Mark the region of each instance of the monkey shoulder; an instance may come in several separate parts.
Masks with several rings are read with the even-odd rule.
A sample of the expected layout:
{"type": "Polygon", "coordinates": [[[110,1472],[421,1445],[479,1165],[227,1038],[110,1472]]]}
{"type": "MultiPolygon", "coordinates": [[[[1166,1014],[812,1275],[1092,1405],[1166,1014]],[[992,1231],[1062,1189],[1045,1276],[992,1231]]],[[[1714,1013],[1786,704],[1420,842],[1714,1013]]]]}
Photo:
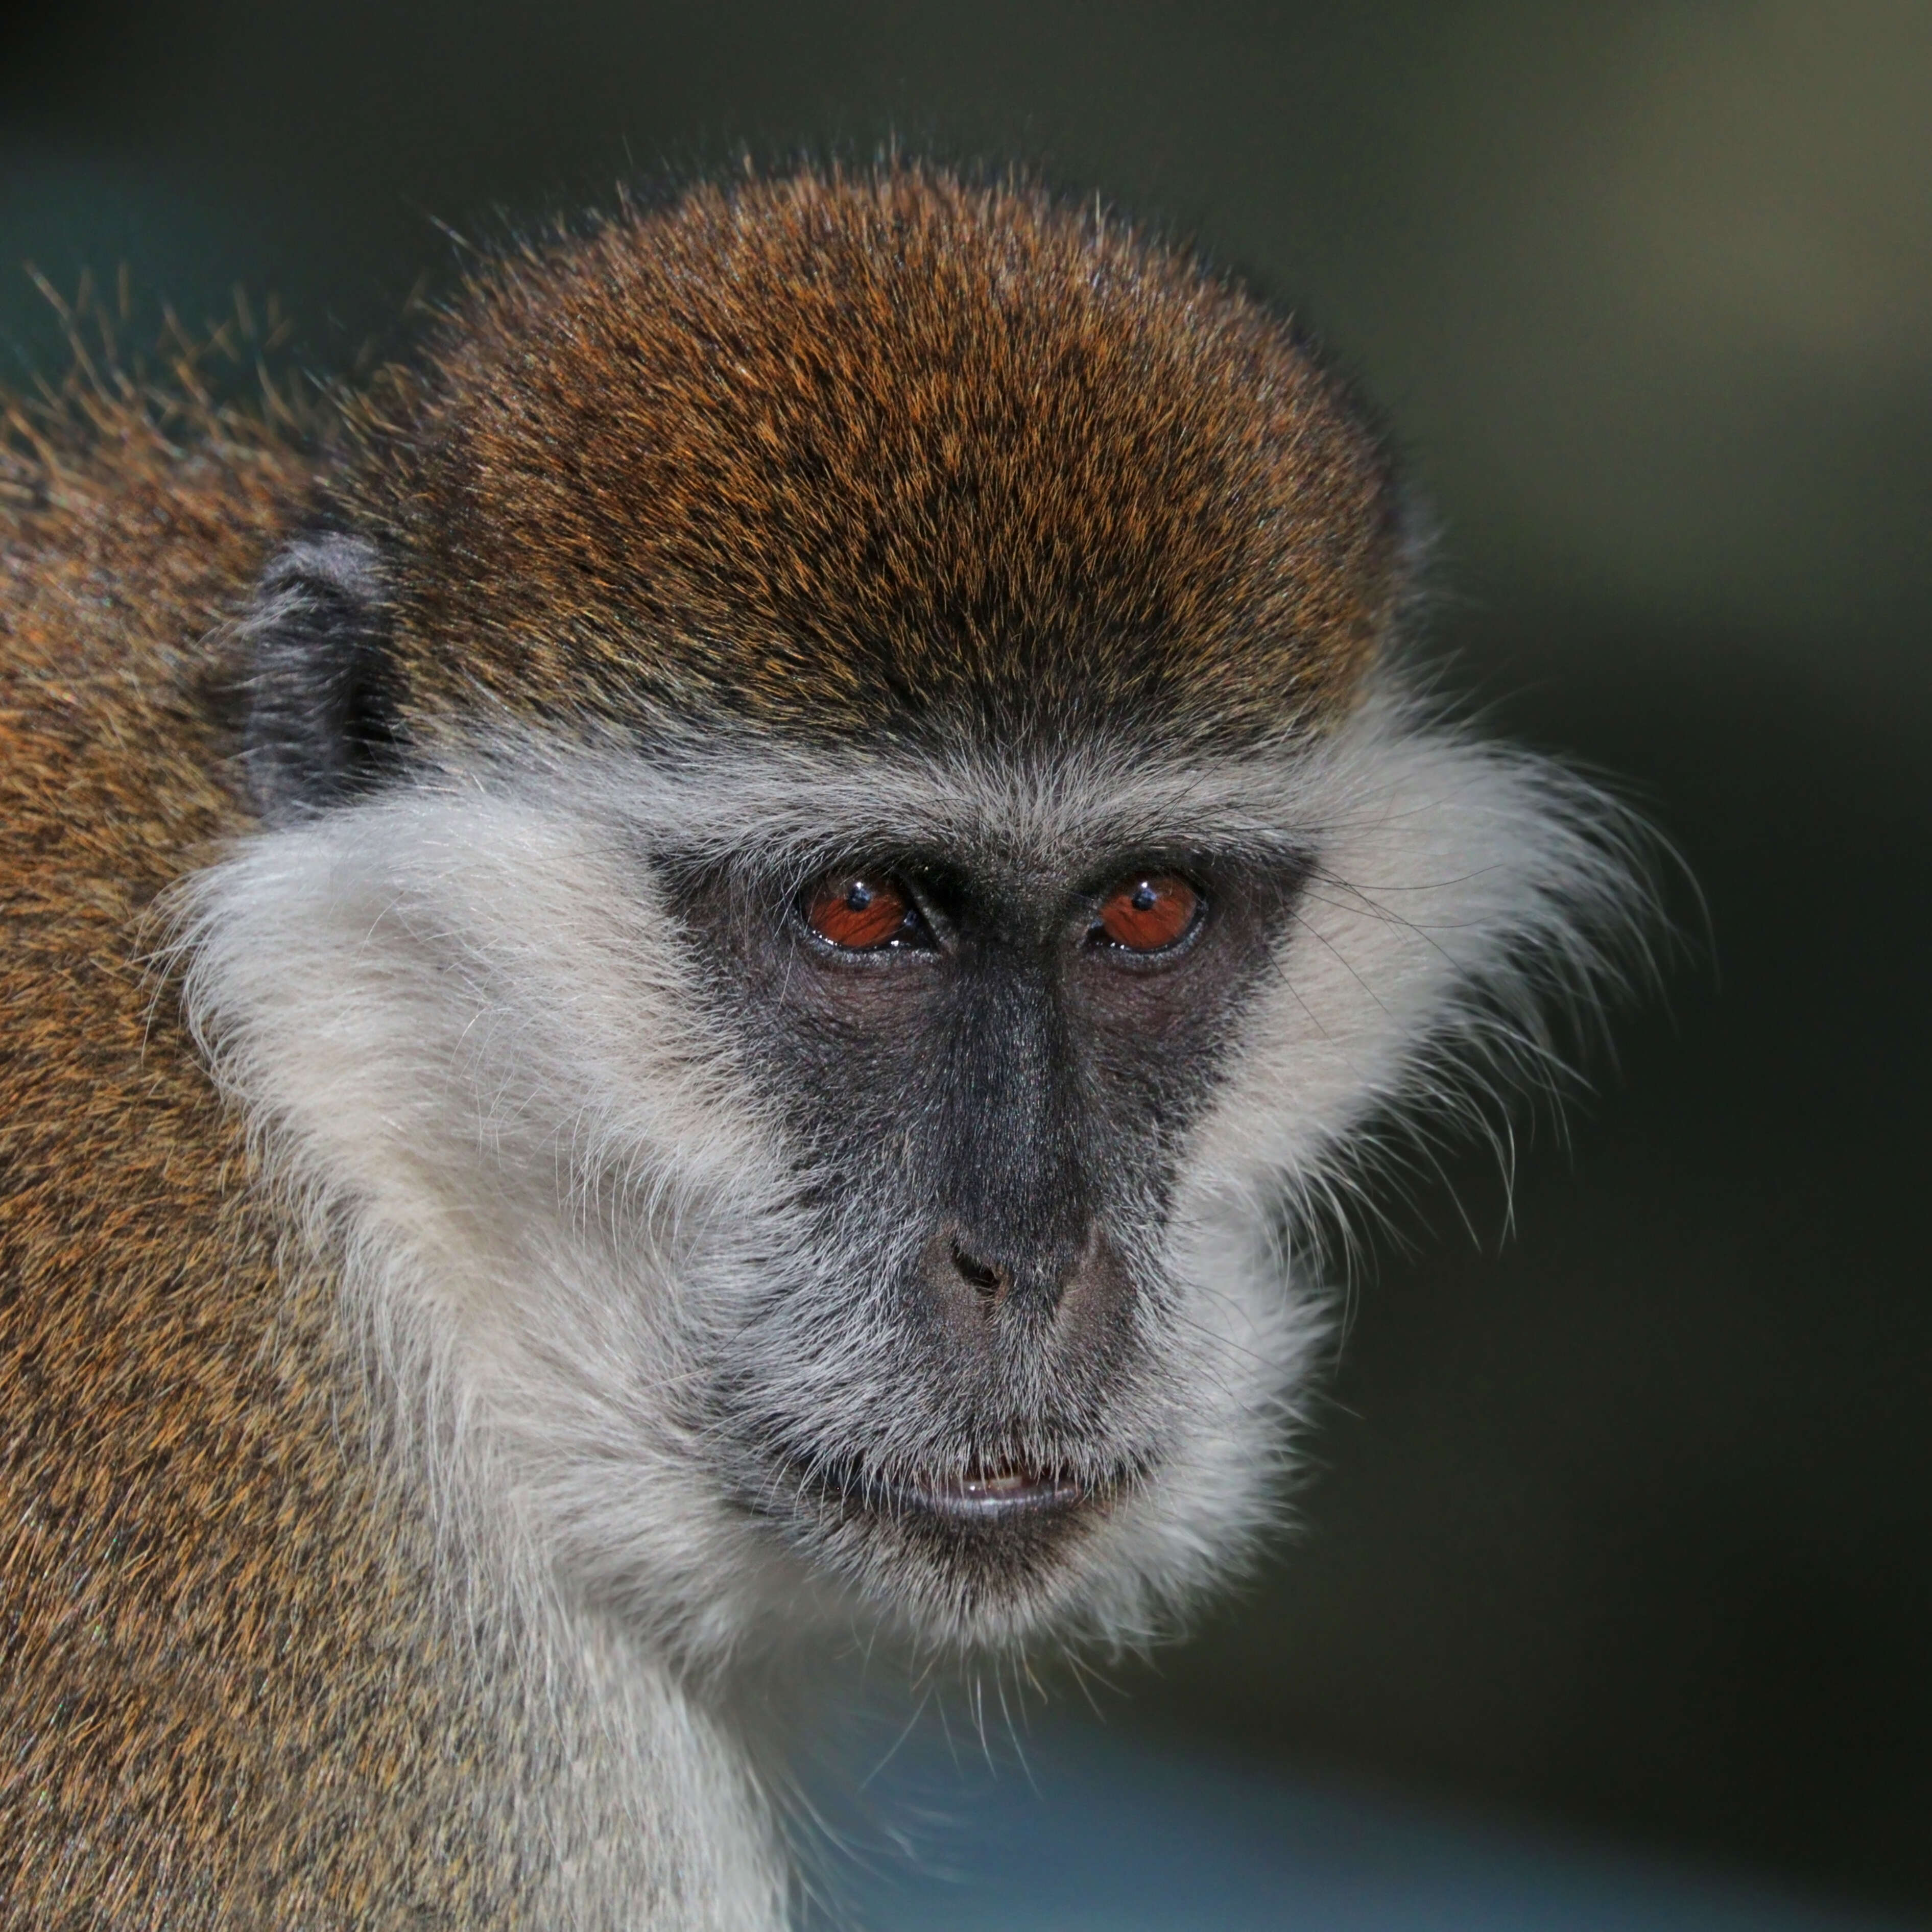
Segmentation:
{"type": "Polygon", "coordinates": [[[304,488],[302,458],[267,439],[203,438],[184,450],[130,410],[11,470],[0,514],[0,1926],[443,1922],[458,1827],[463,1808],[418,1762],[435,1724],[435,1646],[407,1583],[412,1534],[357,1454],[353,1385],[336,1372],[324,1281],[249,1177],[246,1143],[196,1060],[154,954],[160,896],[246,823],[218,706],[214,644],[304,488]],[[370,1868],[391,1874],[383,1898],[355,1894],[370,1868]],[[373,1858],[372,1834],[398,1843],[373,1858]]]}

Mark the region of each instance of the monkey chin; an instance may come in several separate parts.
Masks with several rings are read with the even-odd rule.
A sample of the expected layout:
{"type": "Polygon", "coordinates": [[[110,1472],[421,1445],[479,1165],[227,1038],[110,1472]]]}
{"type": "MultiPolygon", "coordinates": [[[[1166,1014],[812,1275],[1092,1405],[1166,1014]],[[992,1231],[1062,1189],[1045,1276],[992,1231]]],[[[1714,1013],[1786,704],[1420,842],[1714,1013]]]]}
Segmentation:
{"type": "MultiPolygon", "coordinates": [[[[783,1538],[796,1566],[832,1586],[834,1622],[922,1658],[968,1658],[1036,1646],[1138,1646],[1173,1630],[1203,1587],[1246,1548],[1252,1528],[1274,1509],[1280,1456],[1250,1441],[1245,1470],[1223,1484],[1180,1444],[1128,1449],[1103,1425],[1076,1444],[992,1447],[968,1455],[801,1456],[772,1465],[751,1512],[783,1538]]],[[[782,1616],[794,1628],[808,1593],[786,1597],[782,1616]]]]}
{"type": "Polygon", "coordinates": [[[1102,1629],[1113,1637],[1118,1612],[1098,1600],[1115,1597],[1136,1565],[1130,1519],[1160,1508],[1160,1471],[1153,1455],[1098,1458],[1091,1451],[1076,1459],[990,1452],[961,1466],[879,1472],[860,1461],[791,1466],[760,1508],[810,1568],[837,1580],[848,1600],[856,1598],[886,1635],[920,1651],[965,1654],[1015,1648],[1048,1637],[1073,1642],[1102,1629]]]}

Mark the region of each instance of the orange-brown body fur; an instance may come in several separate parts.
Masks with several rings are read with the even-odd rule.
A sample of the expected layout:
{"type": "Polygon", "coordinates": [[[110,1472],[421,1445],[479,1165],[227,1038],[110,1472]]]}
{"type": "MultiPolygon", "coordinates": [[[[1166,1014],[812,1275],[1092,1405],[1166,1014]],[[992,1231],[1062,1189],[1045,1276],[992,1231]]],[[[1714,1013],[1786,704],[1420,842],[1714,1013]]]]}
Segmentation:
{"type": "Polygon", "coordinates": [[[134,404],[98,406],[95,430],[15,470],[20,496],[0,512],[0,1923],[22,1928],[472,1922],[508,1876],[483,1869],[464,1840],[471,1800],[440,1694],[419,1532],[375,1482],[348,1382],[336,1378],[326,1276],[297,1261],[268,1204],[250,1194],[243,1142],[140,961],[155,895],[245,820],[225,783],[228,759],[196,694],[207,672],[203,640],[243,592],[304,481],[298,458],[266,439],[213,423],[178,454],[134,404]]]}

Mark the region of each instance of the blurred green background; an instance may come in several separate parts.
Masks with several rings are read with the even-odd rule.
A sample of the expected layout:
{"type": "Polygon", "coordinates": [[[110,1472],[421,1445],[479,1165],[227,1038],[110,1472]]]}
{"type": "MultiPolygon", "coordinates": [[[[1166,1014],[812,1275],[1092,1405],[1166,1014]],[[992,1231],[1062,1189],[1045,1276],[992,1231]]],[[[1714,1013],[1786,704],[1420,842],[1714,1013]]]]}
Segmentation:
{"type": "Polygon", "coordinates": [[[1177,231],[1306,316],[1382,406],[1442,528],[1430,652],[1510,730],[1616,772],[1680,847],[1707,896],[1714,942],[1626,1023],[1564,1142],[1546,1128],[1521,1150],[1513,1228],[1490,1163],[1422,1177],[1364,1277],[1295,1538],[1188,1644],[1111,1672],[1110,1724],[1272,1762],[1337,1768],[1466,1804],[1578,1824],[1922,1912],[1932,1904],[1932,1279],[1924,1228],[1932,1079],[1932,7],[1904,4],[1549,6],[1483,4],[733,4],[484,0],[82,0],[0,26],[0,380],[61,364],[52,318],[16,265],[31,259],[61,287],[120,265],[192,325],[272,290],[302,320],[298,354],[324,370],[389,338],[420,272],[446,284],[463,235],[608,198],[619,177],[899,143],[958,158],[1019,159],[1177,231]]]}

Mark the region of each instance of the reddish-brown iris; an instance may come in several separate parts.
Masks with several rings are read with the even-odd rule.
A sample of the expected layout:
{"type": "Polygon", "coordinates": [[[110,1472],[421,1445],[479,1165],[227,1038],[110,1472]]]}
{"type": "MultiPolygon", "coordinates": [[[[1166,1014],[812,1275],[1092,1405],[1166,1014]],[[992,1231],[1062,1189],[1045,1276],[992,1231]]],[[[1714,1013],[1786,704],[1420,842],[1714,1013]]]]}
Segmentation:
{"type": "Polygon", "coordinates": [[[1115,946],[1133,953],[1152,953],[1174,945],[1191,930],[1200,912],[1200,896],[1184,880],[1172,874],[1130,877],[1115,888],[1101,905],[1096,922],[1097,931],[1115,946]]]}
{"type": "Polygon", "coordinates": [[[864,950],[880,948],[905,932],[911,921],[912,909],[906,894],[889,878],[860,874],[830,877],[814,889],[806,904],[806,920],[812,932],[832,944],[847,950],[864,950]]]}

